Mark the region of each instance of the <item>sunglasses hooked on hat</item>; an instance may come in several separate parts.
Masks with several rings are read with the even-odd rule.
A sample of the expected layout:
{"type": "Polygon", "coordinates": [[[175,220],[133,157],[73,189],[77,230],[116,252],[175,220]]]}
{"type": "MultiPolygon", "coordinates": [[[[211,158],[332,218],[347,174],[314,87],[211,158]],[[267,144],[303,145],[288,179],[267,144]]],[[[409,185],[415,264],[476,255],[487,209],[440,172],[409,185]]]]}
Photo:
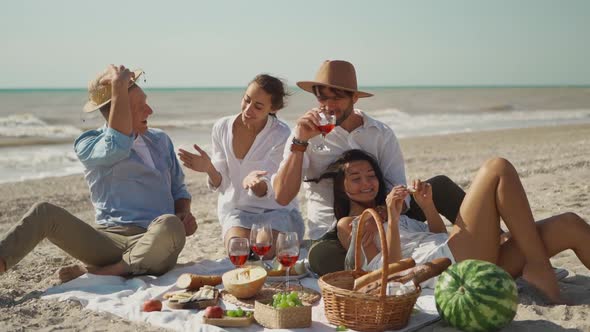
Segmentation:
{"type": "MultiPolygon", "coordinates": [[[[106,71],[100,74],[93,80],[89,82],[88,87],[88,100],[84,106],[82,110],[86,113],[94,112],[110,102],[112,97],[111,84],[102,84],[100,83],[103,78],[107,73],[106,71]]],[[[129,87],[132,87],[138,79],[145,72],[141,69],[133,69],[134,77],[131,79],[129,87]]]]}

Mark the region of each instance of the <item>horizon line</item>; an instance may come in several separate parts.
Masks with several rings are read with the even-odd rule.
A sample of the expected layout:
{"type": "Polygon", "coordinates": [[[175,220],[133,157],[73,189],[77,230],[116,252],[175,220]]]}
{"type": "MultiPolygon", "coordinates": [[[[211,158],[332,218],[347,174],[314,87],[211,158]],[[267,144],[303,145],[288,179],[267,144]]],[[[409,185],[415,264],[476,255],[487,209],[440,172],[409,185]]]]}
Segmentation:
{"type": "MultiPolygon", "coordinates": [[[[457,89],[504,88],[590,88],[590,84],[520,84],[502,85],[497,85],[390,85],[360,86],[359,90],[382,89],[457,89]]],[[[153,90],[241,90],[246,88],[243,86],[155,86],[153,87],[143,87],[146,91],[153,90]]],[[[4,92],[27,91],[86,91],[88,88],[80,87],[0,87],[0,91],[4,92]]],[[[296,86],[287,86],[292,90],[303,90],[296,86]]]]}

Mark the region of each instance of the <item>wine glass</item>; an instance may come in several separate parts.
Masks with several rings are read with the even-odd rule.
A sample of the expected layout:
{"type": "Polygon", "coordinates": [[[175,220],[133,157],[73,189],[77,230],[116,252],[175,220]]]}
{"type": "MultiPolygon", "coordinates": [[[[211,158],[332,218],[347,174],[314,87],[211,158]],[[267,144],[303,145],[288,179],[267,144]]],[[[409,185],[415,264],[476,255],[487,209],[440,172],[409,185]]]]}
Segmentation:
{"type": "Polygon", "coordinates": [[[329,113],[326,109],[321,109],[320,113],[319,111],[320,120],[318,128],[322,135],[322,143],[318,144],[313,147],[313,151],[322,153],[331,152],[330,148],[325,144],[325,136],[329,133],[335,128],[336,122],[336,115],[329,113]]]}
{"type": "Polygon", "coordinates": [[[282,266],[286,267],[286,291],[289,291],[289,276],[290,268],[297,262],[299,255],[299,241],[297,233],[293,232],[285,232],[283,233],[279,233],[276,244],[277,248],[277,256],[279,261],[282,266]]]}
{"type": "Polygon", "coordinates": [[[229,256],[230,260],[235,267],[238,268],[242,267],[246,262],[250,252],[249,243],[248,238],[234,237],[229,240],[228,249],[229,256]]]}
{"type": "Polygon", "coordinates": [[[254,223],[250,231],[250,243],[252,251],[259,256],[261,265],[264,267],[263,262],[263,257],[268,253],[271,248],[273,239],[272,229],[270,223],[254,223]]]}

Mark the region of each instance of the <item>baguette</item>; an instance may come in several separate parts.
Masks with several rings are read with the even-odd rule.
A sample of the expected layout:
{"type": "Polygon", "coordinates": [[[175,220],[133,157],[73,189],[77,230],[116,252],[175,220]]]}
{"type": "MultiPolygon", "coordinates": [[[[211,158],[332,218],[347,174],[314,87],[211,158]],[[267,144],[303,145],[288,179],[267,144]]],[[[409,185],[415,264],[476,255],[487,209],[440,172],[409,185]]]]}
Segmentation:
{"type": "MultiPolygon", "coordinates": [[[[439,275],[451,265],[450,259],[446,258],[437,258],[429,262],[416,266],[388,276],[388,281],[395,281],[404,284],[409,281],[413,281],[414,285],[418,286],[423,282],[431,278],[439,275]]],[[[356,290],[359,292],[367,294],[377,294],[381,286],[381,279],[378,279],[356,290]]]]}
{"type": "Polygon", "coordinates": [[[439,275],[447,269],[451,264],[451,260],[448,258],[436,258],[431,261],[424,264],[421,269],[417,269],[414,276],[411,280],[412,280],[415,286],[419,286],[423,282],[439,275]]]}
{"type": "Polygon", "coordinates": [[[176,286],[183,289],[192,290],[199,290],[202,286],[207,285],[212,286],[216,286],[222,283],[222,279],[221,276],[213,275],[201,275],[186,273],[184,273],[177,279],[176,286]]]}
{"type": "MultiPolygon", "coordinates": [[[[286,277],[286,270],[267,270],[267,275],[270,277],[286,277]]],[[[297,271],[296,271],[293,269],[291,269],[289,275],[292,276],[298,275],[297,271]]]]}
{"type": "MultiPolygon", "coordinates": [[[[358,290],[363,287],[377,280],[380,280],[382,273],[382,269],[378,269],[356,279],[355,278],[353,290],[358,290]]],[[[389,275],[411,268],[415,266],[415,261],[411,258],[406,258],[408,259],[403,259],[397,262],[391,263],[388,267],[388,271],[389,275]]]]}

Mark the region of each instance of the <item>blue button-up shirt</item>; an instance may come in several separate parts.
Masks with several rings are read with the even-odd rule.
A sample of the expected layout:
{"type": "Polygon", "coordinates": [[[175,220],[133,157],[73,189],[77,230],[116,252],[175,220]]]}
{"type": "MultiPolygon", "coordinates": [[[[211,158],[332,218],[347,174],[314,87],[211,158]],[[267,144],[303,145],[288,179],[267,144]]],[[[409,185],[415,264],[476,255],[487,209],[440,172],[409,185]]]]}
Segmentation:
{"type": "Polygon", "coordinates": [[[91,200],[96,210],[96,220],[97,224],[110,226],[128,224],[147,228],[154,219],[163,214],[175,214],[174,202],[179,199],[186,198],[191,198],[184,183],[184,174],[176,157],[173,145],[170,139],[163,131],[151,128],[142,136],[148,148],[154,163],[155,169],[145,164],[135,150],[132,149],[134,135],[126,136],[114,129],[105,126],[96,130],[87,131],[77,138],[74,144],[76,154],[85,167],[85,177],[90,189],[91,200]]]}

